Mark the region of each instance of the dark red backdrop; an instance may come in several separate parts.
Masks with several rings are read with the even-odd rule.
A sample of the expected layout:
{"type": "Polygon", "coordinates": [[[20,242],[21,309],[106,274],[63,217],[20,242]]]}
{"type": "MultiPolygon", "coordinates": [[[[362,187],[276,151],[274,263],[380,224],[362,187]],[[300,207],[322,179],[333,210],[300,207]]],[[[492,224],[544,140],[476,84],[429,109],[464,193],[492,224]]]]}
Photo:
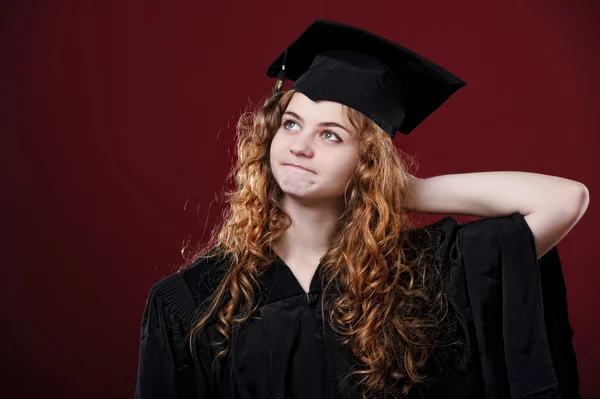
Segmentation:
{"type": "MultiPolygon", "coordinates": [[[[593,196],[597,188],[600,77],[600,8],[592,1],[505,1],[492,6],[473,0],[457,5],[447,1],[424,2],[374,1],[359,3],[282,2],[122,1],[70,1],[5,3],[1,16],[1,111],[3,264],[1,280],[3,384],[13,397],[132,398],[137,364],[140,319],[150,285],[182,261],[179,251],[185,240],[204,241],[218,214],[218,206],[210,206],[228,171],[234,122],[249,101],[258,101],[269,93],[274,82],[263,76],[267,66],[313,19],[326,18],[364,27],[426,55],[469,83],[410,136],[397,138],[397,145],[420,160],[419,176],[492,170],[521,170],[561,176],[584,182],[593,196]]],[[[598,213],[592,204],[583,219],[560,244],[584,395],[594,397],[600,349],[596,343],[599,327],[597,231],[598,213]]],[[[433,222],[444,215],[424,215],[423,223],[433,222]]]]}

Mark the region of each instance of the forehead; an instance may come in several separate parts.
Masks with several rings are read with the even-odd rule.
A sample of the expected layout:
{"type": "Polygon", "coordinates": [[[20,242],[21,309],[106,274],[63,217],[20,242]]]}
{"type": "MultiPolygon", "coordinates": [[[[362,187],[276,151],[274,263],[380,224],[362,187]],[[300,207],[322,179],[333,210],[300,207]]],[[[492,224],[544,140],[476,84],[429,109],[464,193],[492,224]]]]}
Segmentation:
{"type": "Polygon", "coordinates": [[[336,122],[348,127],[351,128],[350,122],[344,112],[344,106],[340,103],[324,100],[313,101],[301,92],[295,92],[285,111],[292,111],[298,114],[306,121],[317,123],[322,122],[336,122]]]}

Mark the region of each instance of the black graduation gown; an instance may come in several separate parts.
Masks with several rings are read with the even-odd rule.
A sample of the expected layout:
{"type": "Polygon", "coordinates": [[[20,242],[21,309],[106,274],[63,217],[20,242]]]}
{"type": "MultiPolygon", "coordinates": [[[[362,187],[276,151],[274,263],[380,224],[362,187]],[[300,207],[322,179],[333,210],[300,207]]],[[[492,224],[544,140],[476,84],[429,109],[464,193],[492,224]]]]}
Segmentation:
{"type": "MultiPolygon", "coordinates": [[[[458,322],[460,336],[466,347],[441,366],[434,383],[415,387],[410,398],[579,398],[579,381],[566,300],[566,287],[556,246],[537,261],[533,236],[523,216],[517,213],[509,216],[476,220],[461,225],[451,216],[423,228],[442,232],[438,248],[445,255],[446,267],[451,268],[446,281],[448,298],[458,322]]],[[[338,384],[353,357],[336,341],[333,332],[320,311],[321,283],[317,269],[307,295],[283,260],[278,258],[261,277],[263,300],[259,309],[235,340],[231,356],[223,362],[218,374],[211,369],[214,356],[208,341],[220,338],[212,328],[205,328],[193,359],[183,338],[193,322],[197,308],[219,281],[220,265],[208,264],[206,260],[160,280],[151,288],[142,319],[138,371],[135,397],[139,399],[204,398],[354,398],[358,395],[352,388],[338,384]]]]}

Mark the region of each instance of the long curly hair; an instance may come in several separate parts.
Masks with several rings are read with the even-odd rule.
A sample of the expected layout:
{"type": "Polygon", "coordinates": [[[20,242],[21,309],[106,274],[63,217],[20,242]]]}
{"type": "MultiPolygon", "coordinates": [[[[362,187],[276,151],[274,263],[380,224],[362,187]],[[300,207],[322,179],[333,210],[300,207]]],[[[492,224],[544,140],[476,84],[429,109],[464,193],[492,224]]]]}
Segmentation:
{"type": "MultiPolygon", "coordinates": [[[[327,297],[329,323],[358,361],[346,377],[352,377],[364,397],[374,397],[375,393],[398,397],[407,395],[412,386],[428,381],[427,365],[435,348],[452,345],[451,319],[442,281],[443,277],[432,254],[438,242],[428,231],[420,230],[416,235],[405,209],[409,178],[404,157],[400,156],[391,139],[372,119],[349,107],[343,106],[344,112],[359,135],[358,164],[341,200],[345,204],[330,236],[328,251],[321,260],[321,278],[324,283],[321,308],[324,312],[327,297]]],[[[276,255],[271,249],[293,222],[282,208],[283,193],[274,179],[269,162],[270,143],[282,123],[282,117],[294,93],[293,89],[270,96],[263,105],[241,115],[237,125],[237,161],[228,178],[235,179],[235,189],[225,192],[228,205],[223,213],[221,221],[212,232],[210,240],[188,260],[188,266],[200,258],[217,257],[229,259],[227,270],[216,289],[203,305],[202,314],[190,332],[189,347],[193,355],[194,335],[211,321],[224,339],[216,344],[217,351],[216,360],[228,354],[234,333],[257,309],[260,290],[257,278],[275,259],[276,255]]]]}

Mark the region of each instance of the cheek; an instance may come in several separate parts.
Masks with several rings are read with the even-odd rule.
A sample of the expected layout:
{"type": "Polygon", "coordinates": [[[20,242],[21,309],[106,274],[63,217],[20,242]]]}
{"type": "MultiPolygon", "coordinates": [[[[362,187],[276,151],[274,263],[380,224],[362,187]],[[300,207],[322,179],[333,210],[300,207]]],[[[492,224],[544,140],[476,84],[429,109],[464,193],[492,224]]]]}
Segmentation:
{"type": "Polygon", "coordinates": [[[269,155],[269,162],[271,166],[271,170],[274,175],[278,173],[279,169],[279,164],[285,160],[285,140],[281,139],[283,138],[275,136],[271,142],[270,146],[269,155]]]}
{"type": "Polygon", "coordinates": [[[277,143],[275,137],[271,142],[269,149],[269,157],[270,163],[273,163],[273,160],[276,159],[277,155],[277,143]]]}
{"type": "Polygon", "coordinates": [[[281,150],[283,145],[283,142],[280,135],[276,134],[273,138],[271,142],[270,149],[271,156],[272,158],[275,154],[275,158],[281,150]]]}
{"type": "Polygon", "coordinates": [[[353,174],[357,166],[357,159],[349,154],[348,156],[332,157],[328,158],[330,170],[334,171],[335,178],[344,184],[353,174]]]}

